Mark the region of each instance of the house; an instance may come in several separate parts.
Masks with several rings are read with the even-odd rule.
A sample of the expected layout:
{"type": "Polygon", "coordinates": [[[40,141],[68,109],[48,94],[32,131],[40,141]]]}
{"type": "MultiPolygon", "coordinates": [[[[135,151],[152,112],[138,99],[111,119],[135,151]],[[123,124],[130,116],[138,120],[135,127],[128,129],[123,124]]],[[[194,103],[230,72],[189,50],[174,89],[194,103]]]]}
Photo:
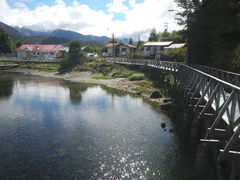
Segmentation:
{"type": "Polygon", "coordinates": [[[164,53],[164,48],[172,44],[174,42],[172,41],[164,41],[160,42],[148,42],[143,45],[144,47],[144,56],[155,57],[160,55],[164,53]]]}
{"type": "Polygon", "coordinates": [[[186,43],[175,43],[173,44],[169,45],[171,46],[164,47],[164,53],[171,49],[180,48],[186,47],[186,43]]]}
{"type": "Polygon", "coordinates": [[[39,58],[52,59],[65,56],[63,55],[68,52],[68,47],[64,47],[63,45],[50,45],[32,44],[25,44],[16,49],[17,53],[17,57],[22,58],[34,58],[32,57],[39,58]]]}
{"type": "Polygon", "coordinates": [[[115,52],[115,56],[117,57],[118,56],[125,56],[129,53],[137,52],[136,51],[136,47],[132,45],[124,43],[114,43],[114,46],[113,43],[108,43],[106,46],[108,50],[108,56],[113,56],[113,48],[115,52]]]}

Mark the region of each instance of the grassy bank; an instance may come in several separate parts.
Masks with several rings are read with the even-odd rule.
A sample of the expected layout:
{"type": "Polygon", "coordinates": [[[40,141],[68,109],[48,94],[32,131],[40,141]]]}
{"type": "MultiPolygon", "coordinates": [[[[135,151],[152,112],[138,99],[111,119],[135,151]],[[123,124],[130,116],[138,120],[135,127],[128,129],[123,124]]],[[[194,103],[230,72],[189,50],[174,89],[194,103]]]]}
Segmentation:
{"type": "Polygon", "coordinates": [[[30,69],[31,69],[47,72],[57,72],[60,67],[60,65],[56,63],[34,63],[18,62],[12,62],[0,61],[0,65],[15,64],[19,64],[19,68],[30,69]]]}
{"type": "MultiPolygon", "coordinates": [[[[79,82],[88,82],[97,84],[101,84],[117,89],[123,90],[135,94],[140,95],[146,99],[156,102],[162,102],[164,98],[154,99],[154,100],[149,98],[154,90],[159,89],[164,96],[168,98],[171,93],[171,88],[173,83],[173,79],[170,75],[170,82],[166,78],[166,74],[163,72],[157,71],[154,69],[150,69],[149,67],[143,66],[120,65],[118,64],[108,63],[103,60],[90,58],[83,63],[85,64],[75,66],[71,71],[67,71],[63,74],[59,75],[60,65],[51,63],[19,63],[19,68],[39,70],[40,71],[34,74],[49,77],[53,77],[65,79],[72,81],[79,82]],[[90,75],[86,72],[91,72],[90,75]]],[[[12,64],[7,62],[0,62],[0,63],[7,64],[12,64]]]]}

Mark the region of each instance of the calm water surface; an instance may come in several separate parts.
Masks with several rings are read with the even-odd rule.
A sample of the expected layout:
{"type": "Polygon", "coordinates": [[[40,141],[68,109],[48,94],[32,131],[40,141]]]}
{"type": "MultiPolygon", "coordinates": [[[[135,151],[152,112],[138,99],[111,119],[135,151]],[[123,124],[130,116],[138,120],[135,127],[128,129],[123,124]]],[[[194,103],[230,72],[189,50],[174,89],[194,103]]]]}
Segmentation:
{"type": "Polygon", "coordinates": [[[66,82],[54,79],[46,79],[42,78],[16,74],[0,74],[0,179],[130,179],[189,180],[189,169],[187,159],[176,135],[167,131],[163,131],[160,126],[162,122],[166,123],[168,129],[172,127],[170,119],[164,114],[158,111],[148,104],[143,102],[140,98],[133,97],[108,90],[99,86],[88,86],[84,84],[66,82]]]}

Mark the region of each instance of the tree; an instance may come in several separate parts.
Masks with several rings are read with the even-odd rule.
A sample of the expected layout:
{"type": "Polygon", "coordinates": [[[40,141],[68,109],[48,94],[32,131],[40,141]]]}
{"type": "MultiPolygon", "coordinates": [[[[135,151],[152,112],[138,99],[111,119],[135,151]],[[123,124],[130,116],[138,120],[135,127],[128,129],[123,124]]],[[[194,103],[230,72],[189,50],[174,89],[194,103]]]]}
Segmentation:
{"type": "Polygon", "coordinates": [[[76,40],[72,40],[71,42],[70,40],[69,49],[69,54],[67,58],[62,61],[61,62],[61,68],[59,69],[71,68],[76,65],[78,64],[82,64],[83,63],[85,59],[81,51],[81,45],[80,41],[76,40]]]}
{"type": "Polygon", "coordinates": [[[18,40],[16,43],[16,48],[17,48],[24,44],[25,43],[21,40],[18,40]]]}
{"type": "Polygon", "coordinates": [[[237,48],[240,41],[239,31],[240,27],[240,3],[236,0],[206,0],[202,1],[198,0],[175,0],[179,6],[184,10],[176,14],[180,17],[178,19],[179,24],[182,24],[186,26],[188,30],[188,55],[190,63],[201,64],[227,70],[234,70],[234,67],[232,67],[233,62],[236,55],[235,50],[237,48]]]}
{"type": "Polygon", "coordinates": [[[132,39],[130,38],[129,40],[129,44],[132,45],[133,43],[132,39]]]}
{"type": "Polygon", "coordinates": [[[184,62],[186,58],[186,48],[173,48],[175,49],[171,49],[166,52],[165,51],[165,55],[167,55],[172,60],[175,62],[184,62]]]}
{"type": "Polygon", "coordinates": [[[4,29],[0,28],[0,53],[12,53],[11,44],[11,42],[9,38],[8,39],[8,35],[7,33],[4,29]]]}
{"type": "MultiPolygon", "coordinates": [[[[116,39],[114,39],[114,43],[120,43],[123,42],[116,39]]],[[[108,43],[112,43],[113,41],[111,38],[108,42],[108,43]]]]}
{"type": "Polygon", "coordinates": [[[158,41],[158,36],[155,28],[153,28],[150,33],[149,39],[148,40],[152,42],[154,42],[158,41]]]}
{"type": "Polygon", "coordinates": [[[78,55],[81,51],[81,45],[80,41],[76,40],[72,40],[71,42],[70,40],[69,51],[69,56],[74,56],[74,57],[78,55]]]}
{"type": "Polygon", "coordinates": [[[138,41],[136,45],[138,51],[143,51],[143,46],[144,42],[139,40],[138,41]]]}

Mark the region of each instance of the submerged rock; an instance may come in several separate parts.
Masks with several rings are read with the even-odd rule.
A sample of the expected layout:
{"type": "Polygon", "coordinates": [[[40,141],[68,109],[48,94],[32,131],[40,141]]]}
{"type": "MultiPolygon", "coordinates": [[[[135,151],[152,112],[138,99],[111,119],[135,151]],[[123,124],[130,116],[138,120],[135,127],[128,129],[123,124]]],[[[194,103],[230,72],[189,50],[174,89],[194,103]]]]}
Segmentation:
{"type": "Polygon", "coordinates": [[[151,95],[150,98],[162,98],[163,97],[160,91],[159,90],[155,90],[151,95]]]}
{"type": "Polygon", "coordinates": [[[166,128],[166,123],[161,123],[161,126],[163,129],[166,128]]]}

